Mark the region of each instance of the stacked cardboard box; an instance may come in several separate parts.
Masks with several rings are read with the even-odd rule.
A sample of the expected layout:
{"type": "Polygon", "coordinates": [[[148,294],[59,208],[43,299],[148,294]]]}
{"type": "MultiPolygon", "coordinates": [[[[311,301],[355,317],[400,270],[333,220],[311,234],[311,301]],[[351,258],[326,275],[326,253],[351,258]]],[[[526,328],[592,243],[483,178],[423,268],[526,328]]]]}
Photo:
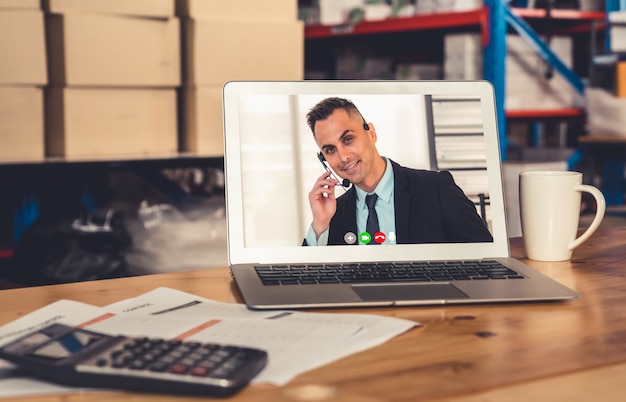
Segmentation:
{"type": "Polygon", "coordinates": [[[362,0],[319,0],[319,15],[320,19],[319,23],[325,25],[339,25],[349,22],[350,16],[350,12],[353,10],[362,8],[364,1],[362,0]]]}
{"type": "Polygon", "coordinates": [[[297,2],[293,0],[178,0],[177,5],[177,14],[181,19],[183,30],[183,87],[181,91],[182,105],[182,150],[196,152],[208,155],[223,155],[222,88],[226,82],[234,80],[302,80],[304,72],[304,35],[302,22],[297,20],[297,2]]]}
{"type": "Polygon", "coordinates": [[[616,68],[616,96],[622,98],[626,98],[626,62],[618,62],[616,68]]]}
{"type": "Polygon", "coordinates": [[[41,159],[44,155],[43,87],[47,82],[45,44],[44,31],[44,19],[38,0],[0,0],[0,159],[41,159]]]}
{"type": "Polygon", "coordinates": [[[437,80],[442,79],[442,67],[440,63],[400,63],[396,66],[395,75],[395,79],[400,80],[437,80]]]}
{"type": "Polygon", "coordinates": [[[104,2],[97,0],[46,0],[43,5],[46,12],[46,32],[50,86],[46,92],[46,145],[48,154],[54,156],[82,157],[172,153],[178,151],[176,89],[181,83],[180,58],[180,23],[174,16],[174,0],[108,0],[104,2]]]}
{"type": "MultiPolygon", "coordinates": [[[[522,37],[515,35],[508,35],[506,41],[507,51],[505,63],[506,67],[505,80],[506,89],[505,108],[514,110],[525,109],[544,109],[573,107],[578,106],[579,100],[574,89],[558,72],[554,71],[551,77],[547,76],[547,65],[522,37]]],[[[451,34],[445,36],[445,43],[444,78],[452,80],[471,80],[483,78],[483,51],[480,34],[451,34]]],[[[553,37],[550,45],[552,50],[568,67],[572,67],[572,43],[570,37],[553,37]]]]}
{"type": "Polygon", "coordinates": [[[444,36],[444,79],[451,80],[474,80],[483,78],[483,54],[482,39],[480,35],[472,34],[449,34],[444,36]]]}
{"type": "MultiPolygon", "coordinates": [[[[508,109],[523,109],[527,108],[536,109],[567,108],[577,106],[576,92],[572,85],[560,74],[555,69],[550,76],[548,66],[523,38],[519,36],[509,35],[507,39],[506,80],[506,99],[505,104],[508,109]]],[[[553,37],[550,43],[550,48],[555,54],[567,67],[572,68],[573,64],[572,57],[572,41],[570,37],[553,37]]]]}
{"type": "Polygon", "coordinates": [[[416,4],[416,14],[425,14],[447,12],[473,10],[483,6],[483,0],[419,0],[416,4]]]}
{"type": "Polygon", "coordinates": [[[610,27],[609,33],[610,37],[610,51],[617,53],[621,53],[626,52],[626,11],[613,11],[608,14],[609,25],[610,27]]]}
{"type": "Polygon", "coordinates": [[[336,51],[335,78],[344,80],[361,79],[369,80],[372,79],[393,79],[393,60],[389,57],[372,54],[371,50],[366,46],[344,45],[346,46],[337,46],[336,51]]]}
{"type": "Polygon", "coordinates": [[[464,11],[476,9],[483,7],[483,0],[431,0],[397,1],[389,2],[365,0],[321,0],[312,3],[319,4],[319,21],[314,21],[323,25],[337,25],[348,24],[355,18],[361,18],[366,21],[374,21],[397,17],[405,17],[414,15],[440,13],[458,11],[464,11]]]}
{"type": "Polygon", "coordinates": [[[579,0],[579,6],[580,10],[585,11],[606,11],[605,0],[579,0]]]}

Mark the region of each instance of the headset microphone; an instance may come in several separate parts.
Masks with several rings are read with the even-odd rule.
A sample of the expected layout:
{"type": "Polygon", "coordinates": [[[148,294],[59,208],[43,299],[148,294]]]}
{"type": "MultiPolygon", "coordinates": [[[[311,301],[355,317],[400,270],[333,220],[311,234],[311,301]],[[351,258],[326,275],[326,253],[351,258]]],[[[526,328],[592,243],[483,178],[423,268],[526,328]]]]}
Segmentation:
{"type": "MultiPolygon", "coordinates": [[[[318,152],[317,155],[318,158],[322,164],[325,170],[330,173],[332,177],[339,181],[339,180],[330,169],[327,165],[326,163],[326,159],[325,158],[321,152],[318,152]]],[[[340,181],[341,186],[345,188],[346,188],[350,187],[351,183],[348,179],[344,179],[340,181]]]]}

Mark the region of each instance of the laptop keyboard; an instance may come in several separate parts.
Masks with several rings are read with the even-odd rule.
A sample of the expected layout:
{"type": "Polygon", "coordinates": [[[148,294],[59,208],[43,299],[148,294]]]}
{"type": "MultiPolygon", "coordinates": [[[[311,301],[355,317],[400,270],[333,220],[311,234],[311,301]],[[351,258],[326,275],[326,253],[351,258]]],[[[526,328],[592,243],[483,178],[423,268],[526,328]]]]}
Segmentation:
{"type": "Polygon", "coordinates": [[[338,283],[353,284],[357,283],[400,282],[447,282],[459,280],[496,280],[523,279],[524,276],[495,260],[480,260],[476,261],[448,261],[426,262],[340,264],[296,265],[257,265],[255,269],[260,279],[264,285],[304,285],[338,283]]]}

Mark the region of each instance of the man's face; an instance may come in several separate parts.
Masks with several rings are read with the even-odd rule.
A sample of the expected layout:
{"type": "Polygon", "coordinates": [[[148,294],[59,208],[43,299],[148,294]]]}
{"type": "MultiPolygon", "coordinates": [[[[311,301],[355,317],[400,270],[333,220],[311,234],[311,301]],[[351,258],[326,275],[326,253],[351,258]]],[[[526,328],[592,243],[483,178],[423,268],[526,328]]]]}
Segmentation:
{"type": "Polygon", "coordinates": [[[352,116],[342,109],[336,109],[327,119],[316,122],[314,129],[316,141],[327,161],[335,172],[340,176],[349,180],[354,184],[366,190],[373,189],[380,179],[379,174],[373,167],[380,158],[375,145],[377,139],[374,127],[370,125],[370,130],[366,131],[363,126],[363,119],[357,115],[352,116]]]}

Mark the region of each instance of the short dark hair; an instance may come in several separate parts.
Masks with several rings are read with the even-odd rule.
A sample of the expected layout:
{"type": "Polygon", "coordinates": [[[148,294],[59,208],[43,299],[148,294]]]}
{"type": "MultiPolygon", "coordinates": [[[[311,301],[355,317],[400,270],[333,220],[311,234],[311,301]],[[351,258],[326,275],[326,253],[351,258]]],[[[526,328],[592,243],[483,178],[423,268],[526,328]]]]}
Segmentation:
{"type": "Polygon", "coordinates": [[[307,115],[307,123],[314,135],[314,128],[317,121],[324,120],[328,118],[336,109],[344,109],[350,116],[355,114],[363,118],[359,110],[350,100],[337,97],[330,97],[325,99],[324,99],[311,108],[307,115]]]}

